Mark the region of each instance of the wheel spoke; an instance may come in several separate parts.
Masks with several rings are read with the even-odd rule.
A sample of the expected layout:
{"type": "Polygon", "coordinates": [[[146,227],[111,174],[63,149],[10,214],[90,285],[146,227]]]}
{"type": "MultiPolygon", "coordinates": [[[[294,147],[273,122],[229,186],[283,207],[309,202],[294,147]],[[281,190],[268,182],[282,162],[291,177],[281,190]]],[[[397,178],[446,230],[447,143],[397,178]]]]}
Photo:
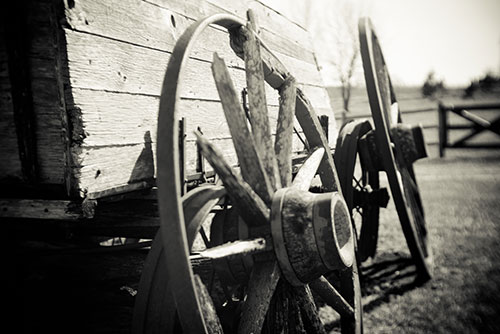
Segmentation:
{"type": "Polygon", "coordinates": [[[280,278],[280,270],[277,261],[271,261],[269,262],[259,262],[255,263],[250,276],[247,293],[246,301],[243,307],[241,319],[239,324],[238,333],[244,334],[249,333],[260,333],[269,307],[270,302],[280,278]]]}
{"type": "Polygon", "coordinates": [[[317,149],[308,157],[299,170],[293,181],[292,186],[294,188],[306,191],[309,190],[312,181],[317,173],[325,152],[324,148],[321,147],[317,149]]]}
{"type": "Polygon", "coordinates": [[[271,246],[267,246],[265,238],[257,238],[252,240],[239,240],[230,242],[204,250],[196,254],[191,255],[190,258],[191,261],[196,259],[219,259],[232,256],[247,255],[259,253],[269,249],[271,246]]]}
{"type": "Polygon", "coordinates": [[[260,43],[257,39],[252,29],[251,23],[248,23],[246,29],[242,27],[242,33],[245,37],[243,44],[244,57],[246,73],[246,78],[248,94],[250,121],[257,151],[258,151],[272,186],[275,189],[280,187],[280,179],[278,171],[278,166],[272,145],[272,142],[267,107],[265,88],[264,72],[260,49],[260,43]]]}
{"type": "Polygon", "coordinates": [[[309,286],[305,285],[305,286],[296,287],[295,291],[298,298],[299,304],[309,321],[314,333],[321,334],[326,333],[323,325],[321,322],[318,311],[316,306],[309,286]]]}
{"type": "Polygon", "coordinates": [[[295,109],[296,94],[295,79],[290,76],[284,82],[280,89],[280,102],[275,141],[275,152],[277,159],[281,183],[283,187],[289,186],[291,182],[292,170],[291,156],[292,152],[293,122],[294,119],[295,109]]]}
{"type": "Polygon", "coordinates": [[[203,155],[210,163],[223,182],[229,195],[241,214],[246,223],[250,226],[266,225],[269,221],[270,211],[264,202],[252,189],[248,183],[247,183],[234,173],[221,154],[213,145],[198,132],[195,132],[198,144],[201,149],[203,155]]]}
{"type": "Polygon", "coordinates": [[[245,114],[224,61],[214,52],[212,67],[213,75],[221,101],[239,162],[243,179],[251,185],[255,191],[265,202],[269,204],[272,196],[273,186],[264,166],[265,161],[261,161],[261,152],[257,153],[258,147],[256,143],[258,135],[253,136],[248,128],[245,114]]]}
{"type": "MultiPolygon", "coordinates": [[[[160,232],[158,232],[152,246],[145,263],[139,286],[139,292],[134,310],[133,333],[150,332],[146,330],[152,326],[158,326],[160,332],[164,331],[168,332],[173,330],[173,323],[175,315],[175,305],[172,301],[172,296],[169,288],[170,276],[166,262],[163,245],[160,232]],[[157,305],[164,305],[160,307],[157,305]]],[[[186,229],[186,235],[188,243],[188,248],[191,248],[197,232],[203,221],[211,210],[225,193],[224,187],[218,186],[198,187],[185,195],[182,200],[186,229]]]]}
{"type": "Polygon", "coordinates": [[[341,316],[353,317],[354,313],[353,307],[347,302],[344,298],[330,283],[327,279],[322,276],[309,284],[312,289],[330,306],[336,310],[341,316]]]}

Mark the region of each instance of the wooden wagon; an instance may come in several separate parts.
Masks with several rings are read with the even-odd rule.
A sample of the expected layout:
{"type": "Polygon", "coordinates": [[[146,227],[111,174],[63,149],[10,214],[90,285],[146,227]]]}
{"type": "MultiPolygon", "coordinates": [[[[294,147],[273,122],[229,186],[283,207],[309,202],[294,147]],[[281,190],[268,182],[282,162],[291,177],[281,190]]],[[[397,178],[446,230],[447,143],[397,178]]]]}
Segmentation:
{"type": "MultiPolygon", "coordinates": [[[[353,207],[344,201],[328,139],[337,138],[337,129],[307,31],[264,1],[107,1],[89,0],[85,1],[28,1],[6,8],[0,32],[1,131],[1,216],[11,231],[33,234],[64,230],[66,235],[81,234],[99,236],[155,239],[142,276],[134,314],[134,332],[176,331],[180,323],[185,332],[220,331],[219,317],[225,330],[245,332],[273,331],[284,326],[295,331],[324,332],[309,286],[340,313],[342,333],[361,333],[361,296],[354,246],[356,239],[349,219],[353,207]],[[224,317],[220,314],[236,308],[240,311],[224,317]],[[219,279],[213,287],[214,271],[219,279]]],[[[395,186],[403,216],[413,216],[401,192],[406,185],[395,186]]],[[[386,154],[383,167],[400,168],[391,152],[386,154]]],[[[340,166],[355,164],[344,156],[337,159],[340,166]]],[[[387,136],[376,140],[390,144],[387,136]]],[[[351,181],[349,171],[341,175],[351,181]]]]}

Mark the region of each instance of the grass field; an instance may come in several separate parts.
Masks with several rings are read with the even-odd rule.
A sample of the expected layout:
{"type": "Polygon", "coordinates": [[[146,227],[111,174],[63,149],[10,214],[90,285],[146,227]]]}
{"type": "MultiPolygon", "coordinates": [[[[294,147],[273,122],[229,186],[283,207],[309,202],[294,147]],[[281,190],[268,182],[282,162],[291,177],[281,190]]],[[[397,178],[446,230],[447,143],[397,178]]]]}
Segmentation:
{"type": "Polygon", "coordinates": [[[430,237],[430,242],[434,255],[434,278],[420,287],[414,283],[415,274],[394,207],[390,205],[382,213],[379,246],[376,258],[362,265],[363,283],[364,324],[366,333],[500,333],[500,151],[462,151],[451,151],[446,159],[428,159],[417,163],[416,171],[426,212],[426,219],[430,237]]]}

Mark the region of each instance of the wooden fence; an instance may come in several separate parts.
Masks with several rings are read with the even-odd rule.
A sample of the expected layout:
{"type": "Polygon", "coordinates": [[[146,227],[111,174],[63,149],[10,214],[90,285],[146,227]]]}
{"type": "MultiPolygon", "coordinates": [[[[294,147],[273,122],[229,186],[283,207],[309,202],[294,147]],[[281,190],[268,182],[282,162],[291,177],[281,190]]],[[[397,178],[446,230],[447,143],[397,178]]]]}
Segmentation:
{"type": "Polygon", "coordinates": [[[439,153],[440,157],[444,156],[446,148],[500,148],[500,143],[489,140],[485,141],[473,142],[473,139],[477,138],[482,133],[489,132],[500,136],[500,102],[490,103],[470,104],[472,103],[454,105],[450,104],[440,103],[438,108],[439,122],[439,153]],[[450,130],[468,130],[468,133],[455,140],[450,140],[450,130]],[[448,117],[452,114],[457,115],[468,123],[466,124],[451,124],[448,117]],[[479,114],[478,111],[488,111],[488,110],[498,114],[493,118],[487,119],[479,114]]]}

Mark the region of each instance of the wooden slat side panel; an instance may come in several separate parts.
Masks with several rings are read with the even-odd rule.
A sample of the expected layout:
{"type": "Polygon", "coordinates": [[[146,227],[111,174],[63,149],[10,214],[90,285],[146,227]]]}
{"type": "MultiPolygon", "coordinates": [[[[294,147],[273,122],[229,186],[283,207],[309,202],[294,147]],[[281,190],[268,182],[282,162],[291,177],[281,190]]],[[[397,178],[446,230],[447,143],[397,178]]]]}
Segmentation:
{"type": "MultiPolygon", "coordinates": [[[[62,188],[65,182],[65,161],[64,157],[65,149],[62,138],[64,134],[61,125],[61,117],[65,112],[60,103],[60,94],[58,88],[60,77],[56,69],[56,60],[58,53],[56,34],[56,16],[52,2],[47,0],[27,1],[23,4],[24,8],[23,15],[26,34],[22,41],[26,46],[26,64],[31,95],[30,105],[34,115],[33,125],[34,149],[37,169],[36,182],[40,187],[58,185],[62,188]]],[[[11,101],[6,92],[11,89],[2,84],[2,99],[7,98],[7,102],[2,104],[2,108],[9,108],[11,101]]],[[[2,162],[2,168],[8,163],[14,163],[17,159],[13,157],[2,162]]],[[[6,131],[2,131],[2,135],[16,130],[11,123],[6,131]]],[[[5,69],[1,69],[3,83],[7,78],[5,69]]]]}
{"type": "MultiPolygon", "coordinates": [[[[307,32],[298,26],[292,26],[289,21],[283,18],[277,13],[254,1],[236,1],[225,4],[226,8],[206,1],[160,0],[141,1],[137,0],[109,1],[88,0],[84,1],[73,1],[71,6],[67,5],[66,14],[67,25],[72,29],[108,37],[133,44],[161,50],[171,50],[178,38],[187,27],[195,21],[210,15],[227,12],[246,19],[245,11],[249,8],[256,10],[258,15],[263,17],[262,38],[268,42],[273,50],[283,50],[286,55],[303,60],[312,64],[316,63],[309,38],[307,32]],[[231,8],[235,6],[239,7],[237,11],[231,8]],[[287,23],[285,27],[280,26],[287,23]]],[[[211,45],[220,45],[228,40],[214,38],[211,45]]]]}
{"type": "Polygon", "coordinates": [[[5,45],[5,36],[4,25],[0,23],[0,155],[1,159],[0,168],[0,182],[4,183],[9,182],[20,182],[22,178],[22,172],[17,143],[12,102],[11,87],[9,76],[7,58],[7,53],[5,45]]]}
{"type": "MultiPolygon", "coordinates": [[[[166,1],[156,0],[146,1],[132,0],[116,1],[79,0],[66,4],[64,30],[67,47],[67,71],[70,88],[66,93],[68,113],[72,127],[71,139],[72,173],[77,182],[75,189],[81,196],[146,180],[150,181],[154,176],[154,164],[147,167],[147,161],[154,162],[157,114],[160,92],[166,67],[175,43],[184,30],[196,20],[211,14],[232,11],[234,6],[238,6],[237,15],[245,8],[252,7],[268,22],[263,25],[261,36],[295,77],[303,90],[307,92],[317,113],[329,115],[332,123],[329,129],[335,129],[334,120],[307,34],[301,27],[292,24],[290,30],[281,28],[274,32],[273,26],[280,22],[290,25],[289,21],[260,3],[253,1],[240,1],[236,4],[225,4],[209,1],[166,1]]],[[[187,172],[194,172],[196,164],[196,152],[192,132],[199,126],[210,139],[231,144],[224,146],[230,162],[236,163],[228,131],[210,69],[214,50],[226,60],[238,93],[246,86],[243,62],[230,49],[228,33],[216,27],[209,27],[199,39],[191,55],[182,84],[181,116],[187,119],[187,172]]],[[[272,121],[276,122],[278,93],[267,85],[266,90],[272,121]]]]}
{"type": "MultiPolygon", "coordinates": [[[[159,96],[164,73],[170,56],[170,52],[150,49],[84,33],[67,30],[66,35],[68,46],[69,71],[71,72],[71,81],[72,87],[85,88],[159,96]]],[[[213,51],[221,52],[228,55],[229,62],[224,58],[229,67],[233,70],[231,74],[239,76],[238,81],[244,76],[243,72],[236,74],[238,69],[243,69],[241,62],[236,60],[226,41],[227,36],[223,36],[224,44],[220,48],[212,47],[210,51],[205,52],[210,59],[193,59],[188,69],[187,86],[192,86],[188,93],[191,98],[214,99],[218,97],[202,95],[207,91],[216,92],[211,77],[203,78],[212,86],[206,87],[197,87],[192,82],[197,73],[205,73],[210,64],[213,51]],[[193,88],[203,89],[201,93],[193,88]]],[[[300,84],[322,87],[322,81],[318,74],[315,65],[287,56],[277,53],[280,58],[287,68],[300,84]]],[[[201,44],[210,44],[210,40],[204,38],[210,34],[204,34],[200,40],[201,44]]],[[[195,81],[203,80],[199,78],[195,81]]]]}
{"type": "MultiPolygon", "coordinates": [[[[74,90],[82,103],[74,107],[88,111],[79,120],[85,124],[85,145],[73,147],[74,172],[80,181],[82,195],[104,190],[112,185],[121,186],[145,180],[151,181],[154,176],[154,172],[156,129],[156,123],[159,99],[157,97],[133,95],[87,90],[74,90]]],[[[186,171],[188,175],[196,171],[197,159],[196,148],[193,132],[199,127],[206,137],[214,141],[231,164],[237,164],[231,139],[224,116],[221,104],[217,101],[188,100],[181,100],[180,108],[181,116],[186,119],[186,171]]],[[[275,132],[278,110],[276,105],[269,108],[272,131],[275,132]]],[[[303,145],[294,134],[294,150],[299,151],[303,149],[303,145]]],[[[300,128],[296,122],[296,127],[300,132],[300,128]]]]}

